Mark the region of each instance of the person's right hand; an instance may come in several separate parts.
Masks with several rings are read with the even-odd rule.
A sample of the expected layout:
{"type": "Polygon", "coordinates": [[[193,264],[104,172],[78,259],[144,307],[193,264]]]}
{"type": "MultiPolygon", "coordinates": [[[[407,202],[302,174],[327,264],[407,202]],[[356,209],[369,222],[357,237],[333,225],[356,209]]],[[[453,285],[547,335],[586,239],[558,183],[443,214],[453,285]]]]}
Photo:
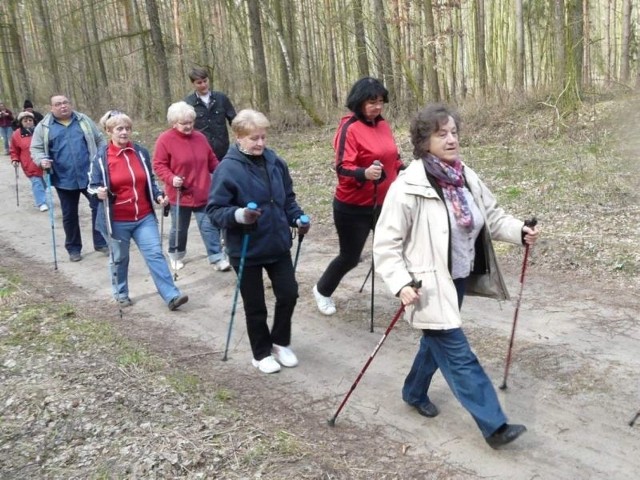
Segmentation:
{"type": "Polygon", "coordinates": [[[261,215],[261,211],[259,209],[255,209],[243,208],[242,211],[243,222],[242,223],[249,225],[255,223],[261,215]]]}
{"type": "Polygon", "coordinates": [[[172,182],[173,187],[178,188],[182,188],[184,183],[184,179],[182,177],[178,176],[174,176],[172,182]]]}
{"type": "Polygon", "coordinates": [[[418,303],[420,296],[419,290],[416,290],[412,285],[407,285],[401,289],[398,295],[403,305],[407,306],[413,303],[418,303]]]}
{"type": "Polygon", "coordinates": [[[382,166],[374,164],[373,164],[366,168],[365,171],[365,178],[369,180],[375,181],[380,179],[382,174],[382,166]]]}
{"type": "Polygon", "coordinates": [[[45,170],[51,168],[52,164],[53,163],[51,159],[47,158],[41,160],[41,165],[40,163],[41,168],[45,170]]]}
{"type": "Polygon", "coordinates": [[[12,160],[12,162],[11,162],[13,167],[16,168],[19,164],[20,163],[16,160],[12,160]]]}
{"type": "Polygon", "coordinates": [[[100,200],[104,200],[108,198],[108,191],[106,187],[99,187],[96,189],[97,195],[97,196],[100,200]]]}

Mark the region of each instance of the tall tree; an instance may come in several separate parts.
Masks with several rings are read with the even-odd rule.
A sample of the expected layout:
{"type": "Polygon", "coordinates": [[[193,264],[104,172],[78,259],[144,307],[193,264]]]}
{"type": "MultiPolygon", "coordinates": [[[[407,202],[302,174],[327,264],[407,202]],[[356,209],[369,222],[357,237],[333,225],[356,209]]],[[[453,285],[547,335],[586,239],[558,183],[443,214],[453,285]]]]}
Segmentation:
{"type": "Polygon", "coordinates": [[[488,79],[487,76],[487,68],[485,38],[485,15],[484,0],[477,0],[475,4],[475,25],[476,29],[475,42],[476,64],[477,70],[477,76],[478,88],[482,96],[486,98],[487,92],[488,79]]]}
{"type": "Polygon", "coordinates": [[[523,90],[525,86],[525,42],[524,29],[523,6],[523,0],[515,0],[516,28],[516,57],[515,80],[515,85],[517,89],[523,90]]]}
{"type": "Polygon", "coordinates": [[[441,101],[442,97],[439,84],[437,71],[438,65],[438,60],[436,48],[436,41],[435,26],[433,12],[432,0],[424,0],[424,20],[426,47],[425,49],[427,58],[425,63],[426,67],[426,74],[427,88],[434,100],[441,101]]]}
{"type": "Polygon", "coordinates": [[[253,55],[254,79],[257,85],[256,90],[257,97],[256,100],[259,109],[265,112],[269,112],[270,108],[268,74],[266,64],[262,33],[262,23],[260,15],[260,11],[259,0],[247,0],[251,35],[251,47],[253,55]]]}
{"type": "Polygon", "coordinates": [[[38,16],[42,23],[42,27],[41,32],[43,37],[43,41],[46,53],[46,58],[45,60],[48,64],[48,70],[49,70],[52,83],[48,88],[53,88],[54,92],[58,93],[62,92],[62,81],[59,68],[58,61],[55,49],[55,41],[52,30],[50,17],[49,16],[50,11],[45,6],[44,0],[35,0],[35,5],[38,12],[38,16]]]}
{"type": "Polygon", "coordinates": [[[166,52],[164,44],[158,8],[156,0],[145,0],[146,7],[149,20],[153,51],[158,73],[158,80],[160,84],[161,96],[163,103],[159,110],[162,111],[171,103],[172,99],[170,81],[169,66],[166,52]]]}
{"type": "Polygon", "coordinates": [[[621,59],[620,68],[620,80],[625,83],[628,82],[630,73],[630,61],[631,39],[631,22],[632,4],[631,0],[623,0],[622,19],[622,50],[620,58],[621,59]]]}
{"type": "Polygon", "coordinates": [[[358,71],[359,77],[367,76],[370,75],[370,71],[367,53],[366,35],[364,25],[364,17],[362,0],[353,0],[353,15],[355,31],[355,37],[358,71]]]}

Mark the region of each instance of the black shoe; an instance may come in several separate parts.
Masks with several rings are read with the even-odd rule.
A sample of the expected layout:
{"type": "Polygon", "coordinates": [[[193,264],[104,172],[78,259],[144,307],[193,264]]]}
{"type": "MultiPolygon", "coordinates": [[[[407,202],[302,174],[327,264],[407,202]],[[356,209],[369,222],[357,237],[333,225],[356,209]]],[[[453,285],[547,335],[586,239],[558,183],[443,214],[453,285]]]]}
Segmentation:
{"type": "Polygon", "coordinates": [[[109,247],[107,246],[103,246],[99,247],[95,247],[95,251],[101,253],[105,254],[109,254],[109,247]]]}
{"type": "Polygon", "coordinates": [[[427,402],[429,403],[418,405],[413,405],[414,408],[423,416],[431,418],[436,417],[439,413],[439,409],[431,402],[427,402]]]}
{"type": "Polygon", "coordinates": [[[493,448],[496,449],[513,441],[526,431],[526,427],[524,425],[514,424],[505,424],[490,436],[486,438],[486,442],[493,448]]]}
{"type": "Polygon", "coordinates": [[[82,257],[80,253],[70,253],[69,256],[69,260],[72,262],[78,262],[82,260],[82,257]]]}
{"type": "Polygon", "coordinates": [[[173,311],[180,307],[182,305],[188,302],[189,298],[187,295],[179,295],[171,300],[168,305],[169,310],[173,311]]]}

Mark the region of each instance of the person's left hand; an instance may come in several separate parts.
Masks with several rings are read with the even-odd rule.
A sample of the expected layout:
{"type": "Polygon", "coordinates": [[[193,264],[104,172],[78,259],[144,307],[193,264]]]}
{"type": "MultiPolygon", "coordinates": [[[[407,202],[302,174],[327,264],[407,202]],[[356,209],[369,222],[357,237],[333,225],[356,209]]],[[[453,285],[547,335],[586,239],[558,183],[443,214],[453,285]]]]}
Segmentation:
{"type": "Polygon", "coordinates": [[[165,206],[169,204],[169,200],[167,196],[159,195],[156,200],[157,200],[157,203],[163,206],[165,206]]]}
{"type": "Polygon", "coordinates": [[[12,162],[11,162],[13,167],[16,168],[19,164],[20,163],[16,160],[12,160],[12,162]]]}
{"type": "Polygon", "coordinates": [[[108,198],[108,191],[106,187],[98,187],[96,191],[97,191],[97,196],[100,200],[104,200],[108,198]]]}
{"type": "Polygon", "coordinates": [[[303,223],[302,223],[299,218],[296,222],[298,228],[297,232],[299,236],[302,235],[306,235],[309,231],[311,226],[311,222],[303,223]]]}
{"type": "Polygon", "coordinates": [[[524,240],[527,245],[534,245],[536,242],[541,231],[537,225],[532,228],[525,225],[522,229],[524,233],[524,240]]]}

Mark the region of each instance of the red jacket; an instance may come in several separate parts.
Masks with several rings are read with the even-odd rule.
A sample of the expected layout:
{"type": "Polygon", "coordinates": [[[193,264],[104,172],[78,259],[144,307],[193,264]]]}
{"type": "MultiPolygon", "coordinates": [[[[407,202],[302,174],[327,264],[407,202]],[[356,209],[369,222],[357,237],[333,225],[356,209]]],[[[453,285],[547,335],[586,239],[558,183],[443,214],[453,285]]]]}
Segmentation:
{"type": "Polygon", "coordinates": [[[338,183],[335,193],[335,198],[338,202],[352,206],[372,207],[374,202],[374,193],[377,193],[376,201],[377,205],[381,205],[392,182],[397,178],[398,172],[403,165],[391,130],[388,124],[382,117],[378,117],[374,123],[365,123],[352,114],[342,117],[334,138],[333,144],[336,155],[336,170],[338,177],[338,183]],[[383,176],[377,187],[377,192],[374,192],[374,182],[366,179],[364,172],[375,160],[380,160],[384,171],[383,176]]]}
{"type": "Polygon", "coordinates": [[[122,148],[110,142],[106,150],[107,161],[111,191],[115,196],[113,204],[113,220],[126,222],[137,221],[150,214],[153,210],[153,206],[148,197],[147,190],[147,174],[131,143],[127,147],[122,148]]]}
{"type": "Polygon", "coordinates": [[[153,160],[153,168],[156,174],[164,183],[166,192],[171,204],[175,205],[177,196],[173,183],[174,176],[181,176],[184,180],[180,202],[181,206],[196,208],[207,204],[211,181],[211,175],[219,163],[208,142],[207,138],[197,130],[188,135],[183,134],[172,128],[160,134],[156,142],[153,160]]]}
{"type": "Polygon", "coordinates": [[[37,165],[33,161],[30,154],[30,147],[33,132],[22,128],[19,128],[12,133],[10,145],[10,155],[11,161],[19,161],[25,175],[30,178],[33,177],[43,177],[43,170],[37,165]]]}

